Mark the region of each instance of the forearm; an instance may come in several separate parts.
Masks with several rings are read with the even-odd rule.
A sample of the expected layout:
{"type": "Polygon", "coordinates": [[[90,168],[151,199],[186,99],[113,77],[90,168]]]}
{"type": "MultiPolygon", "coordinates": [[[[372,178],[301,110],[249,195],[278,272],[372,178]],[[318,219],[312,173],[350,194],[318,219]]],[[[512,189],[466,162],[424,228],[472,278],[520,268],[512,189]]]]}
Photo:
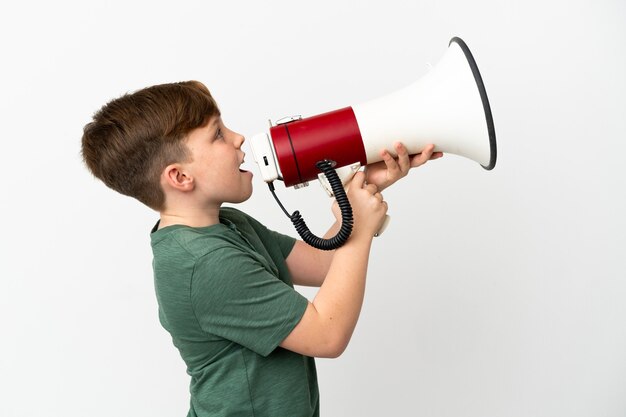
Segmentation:
{"type": "MultiPolygon", "coordinates": [[[[335,251],[326,251],[317,249],[310,246],[302,241],[298,241],[287,259],[287,264],[290,270],[294,285],[298,285],[314,287],[321,287],[330,268],[335,251]]],[[[340,228],[340,224],[336,221],[324,236],[325,239],[334,236],[340,228]]]]}
{"type": "Polygon", "coordinates": [[[325,279],[312,303],[330,339],[337,344],[336,348],[340,353],[345,349],[352,335],[359,316],[364,298],[367,268],[372,239],[368,238],[351,239],[343,246],[335,251],[325,279]]]}
{"type": "MultiPolygon", "coordinates": [[[[315,255],[316,272],[315,274],[317,278],[316,281],[315,286],[319,287],[323,284],[328,273],[330,269],[336,250],[321,250],[317,249],[315,255]]],[[[341,221],[335,221],[334,223],[323,236],[324,239],[328,239],[331,238],[337,234],[341,227],[341,221]]]]}
{"type": "MultiPolygon", "coordinates": [[[[319,250],[319,261],[323,271],[323,276],[326,276],[330,268],[336,250],[325,251],[319,250]]],[[[334,223],[323,236],[326,240],[327,239],[331,238],[337,234],[341,227],[341,221],[335,221],[334,223]]],[[[320,286],[323,282],[323,279],[320,283],[320,286]]]]}
{"type": "MultiPolygon", "coordinates": [[[[350,198],[353,209],[355,226],[350,237],[345,244],[331,254],[323,255],[324,259],[330,260],[325,278],[314,300],[309,304],[300,321],[280,345],[285,348],[309,356],[337,357],[344,351],[352,335],[360,313],[364,297],[367,269],[373,236],[379,228],[387,209],[387,205],[374,185],[364,185],[364,174],[359,172],[355,176],[350,192],[350,198]]],[[[307,249],[305,243],[297,242],[296,247],[288,258],[287,263],[291,271],[296,271],[308,254],[315,253],[316,260],[320,255],[318,250],[307,249]]],[[[339,225],[335,223],[327,234],[332,234],[339,225]]],[[[315,267],[315,272],[320,272],[321,267],[315,267]]],[[[310,271],[306,274],[300,273],[300,276],[309,275],[310,271]]]]}

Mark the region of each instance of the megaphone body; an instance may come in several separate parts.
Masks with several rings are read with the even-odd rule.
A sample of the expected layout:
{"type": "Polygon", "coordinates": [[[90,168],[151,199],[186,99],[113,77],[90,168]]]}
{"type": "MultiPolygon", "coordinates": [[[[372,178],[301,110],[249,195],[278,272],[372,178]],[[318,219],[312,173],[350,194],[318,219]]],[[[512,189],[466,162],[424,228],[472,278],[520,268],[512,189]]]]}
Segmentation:
{"type": "Polygon", "coordinates": [[[449,44],[449,48],[437,65],[418,81],[402,89],[377,99],[306,118],[294,116],[280,120],[266,133],[257,134],[251,138],[252,151],[262,175],[280,206],[294,224],[300,235],[308,243],[320,249],[334,249],[342,245],[350,235],[352,224],[352,212],[341,184],[362,166],[381,161],[381,150],[386,149],[393,153],[393,143],[400,140],[411,154],[418,154],[430,143],[435,144],[435,151],[459,155],[477,162],[489,171],[495,167],[497,153],[494,124],[484,84],[475,61],[467,45],[460,38],[454,37],[449,44]],[[298,212],[288,214],[274,193],[273,182],[276,178],[282,180],[286,186],[298,187],[318,178],[329,193],[336,197],[342,212],[342,224],[340,232],[331,240],[321,239],[310,233],[298,212]],[[342,171],[343,179],[338,176],[337,171],[342,171]]]}
{"type": "Polygon", "coordinates": [[[407,87],[382,97],[359,104],[306,118],[295,116],[281,120],[266,133],[257,134],[250,140],[254,156],[266,183],[280,178],[287,186],[296,186],[318,178],[319,172],[316,163],[322,160],[332,160],[338,168],[358,163],[362,166],[383,160],[379,153],[383,149],[393,150],[393,142],[400,141],[406,146],[410,154],[417,154],[429,143],[436,144],[435,151],[459,155],[475,161],[488,170],[494,169],[497,155],[494,124],[484,84],[474,59],[466,44],[459,38],[454,37],[450,42],[448,50],[439,62],[423,77],[407,87]]]}

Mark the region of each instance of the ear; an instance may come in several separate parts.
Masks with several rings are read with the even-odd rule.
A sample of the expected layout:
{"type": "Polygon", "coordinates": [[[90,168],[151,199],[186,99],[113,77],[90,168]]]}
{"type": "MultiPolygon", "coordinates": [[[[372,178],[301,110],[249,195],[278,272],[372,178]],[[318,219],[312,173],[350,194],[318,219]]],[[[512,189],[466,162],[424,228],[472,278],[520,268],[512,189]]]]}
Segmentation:
{"type": "Polygon", "coordinates": [[[191,191],[195,188],[195,183],[193,177],[179,164],[172,164],[167,166],[164,170],[162,174],[162,180],[165,184],[164,185],[172,189],[184,192],[191,191]]]}

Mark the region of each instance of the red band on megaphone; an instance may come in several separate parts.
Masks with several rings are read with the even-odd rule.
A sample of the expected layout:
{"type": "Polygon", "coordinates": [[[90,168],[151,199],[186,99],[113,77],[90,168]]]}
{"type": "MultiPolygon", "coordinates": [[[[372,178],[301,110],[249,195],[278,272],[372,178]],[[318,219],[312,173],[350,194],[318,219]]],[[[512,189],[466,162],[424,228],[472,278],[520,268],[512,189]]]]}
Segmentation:
{"type": "Polygon", "coordinates": [[[270,133],[274,146],[285,186],[291,186],[316,179],[319,173],[315,165],[318,161],[327,159],[335,161],[337,168],[358,162],[366,166],[366,154],[358,124],[351,106],[341,109],[272,127],[270,133]]]}

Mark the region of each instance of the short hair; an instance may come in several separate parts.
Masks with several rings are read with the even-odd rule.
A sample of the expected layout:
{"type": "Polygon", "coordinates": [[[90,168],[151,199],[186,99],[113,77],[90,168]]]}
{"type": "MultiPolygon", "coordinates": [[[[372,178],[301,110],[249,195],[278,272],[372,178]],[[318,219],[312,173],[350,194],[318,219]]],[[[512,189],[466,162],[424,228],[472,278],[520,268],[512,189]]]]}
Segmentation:
{"type": "Polygon", "coordinates": [[[135,198],[157,212],[165,208],[165,196],[160,183],[160,174],[170,163],[190,161],[191,155],[184,141],[192,130],[206,125],[212,117],[220,114],[218,106],[206,86],[197,81],[182,82],[151,86],[112,100],[95,113],[91,122],[85,125],[82,138],[82,155],[85,163],[93,175],[101,180],[110,188],[122,194],[135,198]]]}

